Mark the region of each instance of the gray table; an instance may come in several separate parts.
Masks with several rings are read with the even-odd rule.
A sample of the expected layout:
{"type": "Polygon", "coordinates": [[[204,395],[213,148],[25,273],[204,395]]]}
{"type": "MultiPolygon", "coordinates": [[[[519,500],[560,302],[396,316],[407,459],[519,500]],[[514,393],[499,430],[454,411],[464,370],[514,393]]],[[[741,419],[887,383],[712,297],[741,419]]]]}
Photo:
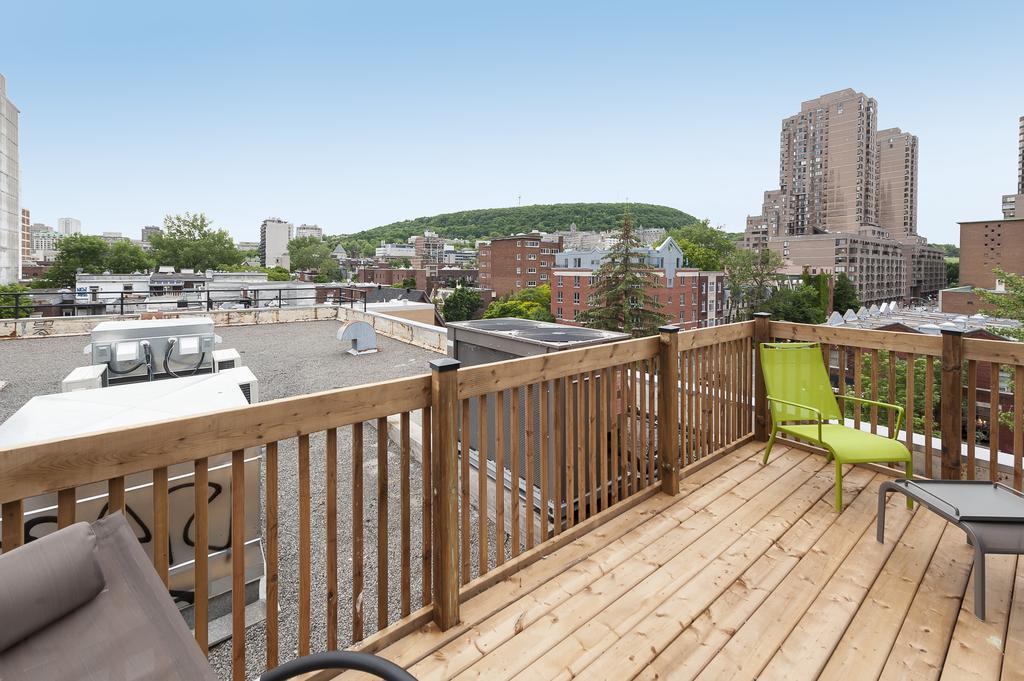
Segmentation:
{"type": "Polygon", "coordinates": [[[939,480],[917,480],[897,479],[884,482],[879,489],[877,524],[877,540],[884,543],[884,522],[887,493],[901,492],[966,532],[968,543],[974,547],[975,589],[975,614],[980,619],[985,619],[985,554],[1024,554],[1024,495],[1004,485],[983,481],[939,480]]]}

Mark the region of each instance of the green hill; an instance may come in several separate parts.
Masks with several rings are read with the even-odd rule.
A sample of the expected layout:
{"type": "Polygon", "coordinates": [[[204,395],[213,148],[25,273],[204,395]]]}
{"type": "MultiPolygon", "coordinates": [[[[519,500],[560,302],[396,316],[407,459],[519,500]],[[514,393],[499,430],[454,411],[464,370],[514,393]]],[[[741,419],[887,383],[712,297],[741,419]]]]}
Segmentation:
{"type": "MultiPolygon", "coordinates": [[[[444,237],[468,241],[536,230],[548,232],[568,229],[573,222],[582,231],[598,231],[614,229],[620,224],[627,205],[622,203],[568,203],[463,211],[401,221],[334,238],[343,244],[350,254],[370,255],[381,240],[391,243],[405,242],[408,237],[422,233],[426,230],[433,231],[444,237]]],[[[694,216],[667,206],[631,202],[628,207],[635,223],[646,228],[676,228],[698,221],[694,216]]]]}

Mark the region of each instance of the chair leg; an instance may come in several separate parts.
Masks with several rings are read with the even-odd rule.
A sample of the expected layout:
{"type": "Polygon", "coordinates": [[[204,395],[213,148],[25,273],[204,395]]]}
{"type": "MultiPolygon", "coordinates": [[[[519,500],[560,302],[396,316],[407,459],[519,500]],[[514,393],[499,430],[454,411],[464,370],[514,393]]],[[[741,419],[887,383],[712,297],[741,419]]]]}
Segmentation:
{"type": "MultiPolygon", "coordinates": [[[[913,461],[909,461],[905,463],[906,477],[908,480],[913,478],[913,461]]],[[[907,507],[909,510],[913,510],[913,500],[908,496],[906,500],[907,507]]]]}
{"type": "Polygon", "coordinates": [[[763,458],[763,465],[768,463],[769,456],[775,441],[777,432],[777,429],[773,426],[769,439],[768,439],[763,458]]]}
{"type": "Polygon", "coordinates": [[[980,546],[975,546],[974,572],[975,598],[975,615],[984,622],[986,613],[986,604],[985,599],[986,591],[985,568],[985,555],[980,546]]]}
{"type": "Polygon", "coordinates": [[[842,465],[837,459],[835,463],[836,464],[835,483],[835,508],[837,512],[841,513],[843,509],[842,475],[842,465]]]}

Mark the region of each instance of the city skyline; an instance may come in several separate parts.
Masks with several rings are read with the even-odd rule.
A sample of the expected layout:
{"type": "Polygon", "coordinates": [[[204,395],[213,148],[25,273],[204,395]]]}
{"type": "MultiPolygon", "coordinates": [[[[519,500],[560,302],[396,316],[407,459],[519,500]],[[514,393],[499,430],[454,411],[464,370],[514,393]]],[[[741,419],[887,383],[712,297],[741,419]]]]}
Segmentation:
{"type": "Polygon", "coordinates": [[[69,4],[60,12],[25,6],[10,7],[8,18],[22,29],[0,41],[0,71],[7,76],[7,94],[20,111],[21,207],[31,209],[33,221],[51,224],[68,215],[81,219],[86,232],[120,231],[134,238],[143,225],[160,224],[165,214],[201,210],[238,240],[255,241],[267,216],[321,225],[328,234],[347,233],[403,219],[467,209],[524,204],[628,200],[670,205],[739,233],[777,174],[779,123],[800,102],[849,86],[879,101],[879,121],[912,132],[920,141],[919,233],[936,243],[957,242],[957,220],[999,216],[998,197],[1015,190],[1019,157],[1017,135],[1024,99],[1005,85],[1021,65],[1011,41],[989,40],[991,15],[1012,23],[1024,10],[1009,2],[990,13],[957,6],[938,14],[924,5],[887,7],[853,54],[833,46],[854,36],[852,19],[870,8],[828,9],[816,15],[829,25],[807,33],[801,48],[816,55],[796,70],[779,63],[763,40],[809,20],[798,8],[651,6],[644,12],[606,6],[483,8],[469,7],[375,9],[305,5],[290,11],[249,4],[246,12],[207,7],[196,22],[187,8],[91,9],[69,4]],[[57,48],[41,54],[33,37],[44,31],[57,48]]]}

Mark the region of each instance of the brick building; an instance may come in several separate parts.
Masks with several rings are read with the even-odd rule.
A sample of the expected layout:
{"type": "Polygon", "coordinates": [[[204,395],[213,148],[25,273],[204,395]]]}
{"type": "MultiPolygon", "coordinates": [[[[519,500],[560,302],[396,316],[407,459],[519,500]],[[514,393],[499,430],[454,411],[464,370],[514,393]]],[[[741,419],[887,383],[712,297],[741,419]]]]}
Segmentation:
{"type": "MultiPolygon", "coordinates": [[[[661,312],[666,315],[668,323],[675,323],[686,329],[697,328],[724,323],[726,312],[726,289],[724,272],[706,272],[690,267],[682,251],[672,238],[667,238],[660,246],[640,248],[635,251],[654,272],[659,285],[649,289],[646,293],[661,304],[661,312]]],[[[609,252],[604,250],[568,251],[556,255],[553,273],[551,312],[559,323],[575,323],[579,314],[594,303],[593,297],[596,284],[596,272],[609,252]]]]}
{"type": "Polygon", "coordinates": [[[433,265],[421,268],[393,268],[389,266],[364,266],[357,269],[355,278],[357,282],[373,284],[388,287],[400,284],[408,278],[416,279],[415,289],[425,291],[429,296],[437,288],[460,282],[476,283],[479,279],[479,270],[456,267],[433,265]]]}
{"type": "Polygon", "coordinates": [[[1014,274],[1024,274],[1024,217],[980,221],[960,222],[960,287],[943,290],[940,294],[940,307],[942,311],[969,315],[984,312],[983,305],[973,291],[974,287],[998,292],[1003,288],[993,271],[997,267],[1014,274]]]}
{"type": "Polygon", "coordinates": [[[545,284],[551,284],[551,272],[555,264],[555,256],[562,251],[563,237],[534,232],[532,233],[496,238],[480,243],[478,255],[480,286],[494,290],[499,297],[545,284]]]}

